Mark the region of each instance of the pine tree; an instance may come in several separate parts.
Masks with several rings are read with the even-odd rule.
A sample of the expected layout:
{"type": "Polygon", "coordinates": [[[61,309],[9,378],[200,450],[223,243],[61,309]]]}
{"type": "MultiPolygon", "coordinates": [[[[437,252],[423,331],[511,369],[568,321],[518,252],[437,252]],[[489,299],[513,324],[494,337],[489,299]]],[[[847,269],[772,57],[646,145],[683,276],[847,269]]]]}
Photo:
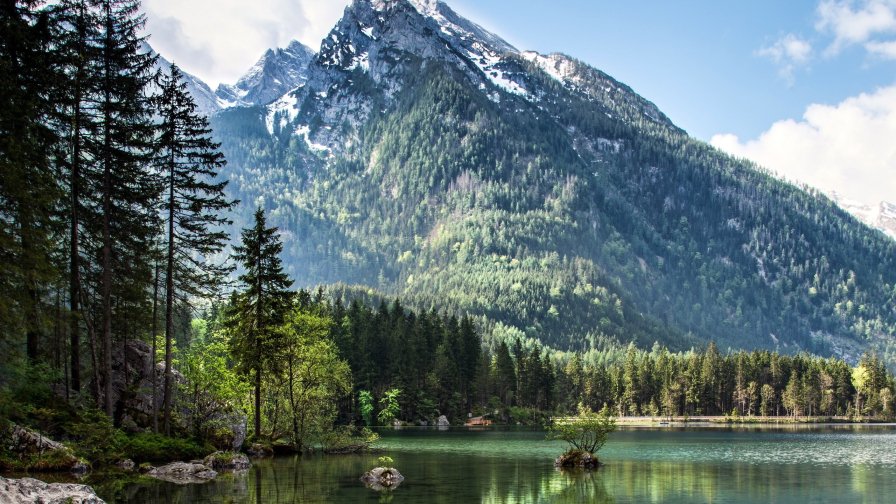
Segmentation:
{"type": "Polygon", "coordinates": [[[50,159],[57,135],[48,125],[52,110],[53,65],[48,53],[50,38],[48,14],[35,10],[39,2],[6,0],[0,3],[0,25],[3,35],[0,39],[0,94],[3,104],[0,108],[0,230],[0,288],[4,294],[0,307],[0,343],[12,337],[4,332],[25,332],[26,354],[32,362],[38,359],[42,299],[41,290],[55,275],[55,214],[61,194],[50,159]]]}
{"type": "Polygon", "coordinates": [[[81,390],[81,322],[87,320],[84,315],[82,302],[86,300],[82,278],[82,263],[93,258],[84,256],[83,222],[91,212],[90,207],[92,192],[88,177],[93,161],[88,152],[88,143],[97,130],[97,110],[94,99],[98,77],[96,63],[98,59],[99,17],[93,0],[62,0],[53,11],[54,25],[59,31],[55,38],[55,52],[64,77],[58,87],[57,128],[65,138],[61,154],[57,160],[68,186],[67,218],[69,229],[69,261],[68,276],[70,360],[71,389],[77,392],[81,390]]]}
{"type": "Polygon", "coordinates": [[[225,162],[218,145],[212,141],[207,119],[196,112],[195,102],[188,92],[182,74],[173,64],[168,75],[163,75],[160,80],[160,92],[155,101],[161,121],[158,126],[157,169],[163,181],[165,196],[163,208],[167,223],[166,239],[165,304],[165,372],[163,389],[164,431],[170,435],[171,396],[172,392],[171,345],[174,329],[174,304],[187,304],[190,297],[206,297],[212,294],[229,272],[230,268],[210,262],[209,258],[221,251],[228,237],[222,227],[232,223],[221,214],[235,205],[224,196],[225,181],[214,181],[225,162]]]}
{"type": "Polygon", "coordinates": [[[245,269],[238,279],[246,288],[233,297],[228,315],[227,326],[231,335],[231,347],[240,372],[253,378],[255,397],[255,437],[261,437],[261,392],[263,375],[271,354],[272,341],[276,328],[282,324],[291,304],[293,293],[288,289],[293,282],[284,271],[280,257],[283,246],[276,227],[267,228],[264,211],[260,208],[255,212],[255,225],[242,231],[241,244],[234,247],[234,259],[245,269]]]}
{"type": "Polygon", "coordinates": [[[146,92],[152,77],[151,69],[156,58],[139,50],[143,39],[138,36],[146,18],[139,10],[139,0],[101,0],[99,4],[100,30],[97,67],[98,73],[97,99],[99,114],[99,131],[92,148],[96,166],[95,177],[99,206],[99,284],[102,355],[103,396],[106,414],[113,416],[111,396],[113,324],[113,304],[137,308],[134,312],[147,313],[147,307],[138,306],[146,301],[145,293],[152,278],[148,253],[155,228],[154,213],[159,188],[149,169],[153,129],[146,92]]]}

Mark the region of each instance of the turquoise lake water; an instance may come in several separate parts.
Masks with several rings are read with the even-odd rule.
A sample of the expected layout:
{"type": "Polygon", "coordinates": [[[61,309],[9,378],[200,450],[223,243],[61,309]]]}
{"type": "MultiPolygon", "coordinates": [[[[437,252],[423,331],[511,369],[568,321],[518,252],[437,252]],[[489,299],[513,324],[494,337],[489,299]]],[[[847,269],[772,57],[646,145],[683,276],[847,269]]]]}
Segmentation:
{"type": "Polygon", "coordinates": [[[407,479],[393,492],[379,493],[365,488],[358,477],[376,464],[377,455],[281,457],[259,461],[244,475],[224,475],[207,484],[182,486],[158,482],[129,484],[121,488],[97,487],[98,493],[110,502],[133,503],[339,503],[363,502],[408,503],[635,503],[749,503],[896,503],[896,425],[762,428],[627,428],[614,433],[600,454],[605,466],[593,473],[564,473],[553,468],[553,458],[565,449],[562,443],[545,440],[542,431],[507,429],[475,431],[457,428],[446,431],[415,429],[382,431],[382,454],[389,455],[407,479]]]}

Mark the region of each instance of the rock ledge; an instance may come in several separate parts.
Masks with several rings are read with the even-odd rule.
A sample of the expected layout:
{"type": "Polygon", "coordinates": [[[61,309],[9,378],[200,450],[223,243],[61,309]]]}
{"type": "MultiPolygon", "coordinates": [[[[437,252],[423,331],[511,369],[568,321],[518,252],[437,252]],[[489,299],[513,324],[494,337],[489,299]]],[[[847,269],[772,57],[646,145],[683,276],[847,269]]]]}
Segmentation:
{"type": "Polygon", "coordinates": [[[86,485],[59,483],[50,484],[33,478],[9,479],[0,476],[0,502],[7,504],[31,504],[35,503],[48,504],[105,504],[105,502],[97,496],[92,488],[86,485]]]}

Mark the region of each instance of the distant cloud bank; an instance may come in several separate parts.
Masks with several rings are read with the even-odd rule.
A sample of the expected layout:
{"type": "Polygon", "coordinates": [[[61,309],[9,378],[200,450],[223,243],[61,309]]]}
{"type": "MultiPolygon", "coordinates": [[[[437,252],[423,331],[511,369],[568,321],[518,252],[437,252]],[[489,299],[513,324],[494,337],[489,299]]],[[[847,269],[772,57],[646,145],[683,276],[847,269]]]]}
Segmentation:
{"type": "Polygon", "coordinates": [[[732,155],[749,159],[792,181],[802,182],[827,192],[836,191],[852,199],[870,204],[896,200],[896,104],[896,85],[849,98],[836,105],[813,104],[807,108],[801,120],[783,120],[775,123],[756,139],[743,140],[732,134],[716,134],[709,143],[732,155]]]}

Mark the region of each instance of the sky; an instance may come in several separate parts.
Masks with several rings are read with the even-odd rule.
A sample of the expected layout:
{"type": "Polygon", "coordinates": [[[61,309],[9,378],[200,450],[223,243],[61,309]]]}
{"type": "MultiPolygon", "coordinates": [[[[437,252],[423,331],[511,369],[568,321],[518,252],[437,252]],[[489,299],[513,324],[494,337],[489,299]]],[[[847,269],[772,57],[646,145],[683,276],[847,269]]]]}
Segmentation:
{"type": "MultiPolygon", "coordinates": [[[[453,10],[501,36],[521,50],[566,53],[603,70],[658,105],[677,125],[728,153],[753,160],[782,177],[869,204],[885,201],[896,202],[896,0],[754,0],[747,2],[680,0],[646,0],[625,2],[601,0],[447,0],[453,10]]],[[[349,0],[193,0],[144,0],[151,45],[163,55],[212,85],[235,82],[269,47],[284,47],[294,38],[315,49],[341,15],[349,0]]]]}

